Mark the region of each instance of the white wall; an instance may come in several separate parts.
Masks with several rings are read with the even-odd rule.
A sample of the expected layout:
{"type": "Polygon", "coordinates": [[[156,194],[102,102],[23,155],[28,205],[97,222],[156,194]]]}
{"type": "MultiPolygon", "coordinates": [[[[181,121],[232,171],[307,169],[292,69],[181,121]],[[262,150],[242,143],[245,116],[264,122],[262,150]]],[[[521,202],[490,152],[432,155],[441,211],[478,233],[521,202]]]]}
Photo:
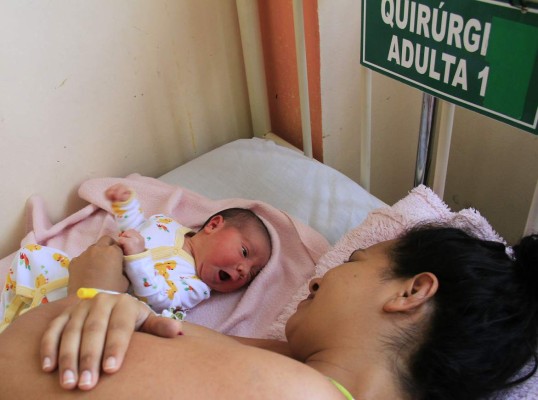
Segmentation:
{"type": "MultiPolygon", "coordinates": [[[[444,198],[448,205],[455,210],[467,207],[474,207],[487,217],[497,231],[508,240],[512,242],[518,239],[523,232],[528,211],[538,176],[538,136],[530,134],[464,109],[457,107],[454,124],[451,155],[444,198]]],[[[360,24],[360,2],[356,0],[318,0],[318,12],[320,27],[321,79],[324,161],[357,181],[359,180],[359,160],[356,150],[360,148],[358,133],[360,124],[359,112],[360,24]]],[[[421,102],[422,96],[421,92],[373,72],[372,122],[372,159],[371,192],[387,203],[392,204],[406,195],[413,185],[421,102]]]]}
{"type": "Polygon", "coordinates": [[[538,136],[534,135],[461,108],[457,108],[454,122],[453,145],[449,160],[445,199],[448,205],[456,209],[471,207],[477,208],[507,240],[516,241],[523,232],[535,187],[538,180],[538,136]]]}
{"type": "MultiPolygon", "coordinates": [[[[339,170],[358,182],[360,175],[358,150],[360,149],[360,117],[359,113],[360,91],[360,2],[353,0],[340,0],[336,2],[328,0],[318,0],[318,15],[320,27],[321,88],[324,162],[339,170]]],[[[401,198],[413,184],[415,155],[417,143],[421,98],[419,93],[413,89],[373,73],[372,86],[372,129],[375,133],[372,138],[372,157],[371,192],[384,201],[391,204],[401,198]]]]}
{"type": "Polygon", "coordinates": [[[2,184],[0,191],[0,218],[5,234],[0,243],[0,258],[16,249],[24,233],[24,203],[31,194],[40,194],[45,200],[54,223],[84,205],[76,196],[77,186],[87,178],[106,176],[124,176],[135,171],[148,176],[157,176],[194,157],[233,139],[252,135],[235,4],[235,0],[90,0],[20,1],[0,0],[0,173],[2,184]]]}

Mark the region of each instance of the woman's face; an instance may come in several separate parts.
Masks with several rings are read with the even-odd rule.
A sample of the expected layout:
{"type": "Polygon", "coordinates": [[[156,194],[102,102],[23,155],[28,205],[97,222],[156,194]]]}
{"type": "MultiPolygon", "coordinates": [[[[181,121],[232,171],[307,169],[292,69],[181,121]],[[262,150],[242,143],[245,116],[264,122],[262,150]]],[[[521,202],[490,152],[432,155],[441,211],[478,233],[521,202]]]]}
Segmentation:
{"type": "Polygon", "coordinates": [[[296,313],[291,316],[286,326],[286,336],[294,353],[299,359],[309,356],[311,352],[321,351],[324,345],[336,340],[345,340],[356,341],[358,334],[376,334],[376,322],[383,317],[383,305],[394,292],[391,288],[391,280],[382,280],[382,275],[390,265],[388,251],[393,245],[395,241],[388,241],[377,244],[366,249],[355,251],[347,262],[330,270],[321,278],[313,279],[310,283],[310,295],[298,305],[296,313]]]}

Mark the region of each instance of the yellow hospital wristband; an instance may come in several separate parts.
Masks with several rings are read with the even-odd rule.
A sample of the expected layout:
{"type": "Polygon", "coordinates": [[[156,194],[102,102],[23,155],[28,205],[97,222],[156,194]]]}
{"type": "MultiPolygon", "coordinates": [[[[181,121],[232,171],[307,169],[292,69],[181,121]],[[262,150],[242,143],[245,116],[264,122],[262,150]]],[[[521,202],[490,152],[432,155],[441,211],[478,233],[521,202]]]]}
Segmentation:
{"type": "Polygon", "coordinates": [[[99,289],[93,288],[79,288],[77,291],[77,297],[81,299],[90,299],[94,297],[98,294],[100,293],[115,294],[122,294],[118,292],[99,289]]]}

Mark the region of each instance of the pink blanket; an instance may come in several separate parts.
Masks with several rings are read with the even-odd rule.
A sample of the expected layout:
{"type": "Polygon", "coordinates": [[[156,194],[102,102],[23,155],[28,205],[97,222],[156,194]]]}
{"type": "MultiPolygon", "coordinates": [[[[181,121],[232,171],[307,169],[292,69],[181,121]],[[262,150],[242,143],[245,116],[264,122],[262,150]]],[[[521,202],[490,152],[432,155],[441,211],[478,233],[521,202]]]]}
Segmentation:
{"type": "MultiPolygon", "coordinates": [[[[28,233],[20,244],[37,243],[61,249],[71,256],[77,256],[103,234],[116,235],[117,229],[114,219],[106,210],[110,211],[110,206],[104,195],[105,189],[115,183],[122,181],[137,191],[146,216],[158,213],[167,214],[186,226],[197,228],[212,214],[221,209],[232,207],[242,207],[252,209],[266,223],[272,238],[273,252],[268,264],[248,287],[230,294],[213,293],[211,298],[198,306],[190,312],[187,319],[229,334],[254,337],[267,337],[277,318],[301,285],[314,275],[316,262],[329,248],[329,244],[321,234],[284,213],[263,202],[241,199],[211,200],[184,188],[169,185],[155,179],[133,174],[124,179],[110,178],[93,179],[81,184],[79,195],[91,204],[53,226],[48,219],[43,202],[38,196],[29,199],[27,207],[28,233]]],[[[0,260],[0,282],[2,288],[12,257],[10,256],[0,260]]]]}

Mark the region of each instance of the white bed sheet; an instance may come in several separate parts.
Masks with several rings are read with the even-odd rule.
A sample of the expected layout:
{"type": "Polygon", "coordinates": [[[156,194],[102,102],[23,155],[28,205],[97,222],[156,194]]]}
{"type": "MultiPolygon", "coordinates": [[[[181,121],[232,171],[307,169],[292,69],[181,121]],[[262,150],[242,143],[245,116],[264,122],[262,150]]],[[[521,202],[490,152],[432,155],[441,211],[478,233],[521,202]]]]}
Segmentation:
{"type": "Polygon", "coordinates": [[[212,199],[239,198],[261,200],[297,218],[323,234],[331,244],[335,243],[342,235],[362,222],[370,211],[386,204],[369,193],[356,183],[338,171],[300,153],[276,144],[272,141],[258,138],[240,139],[217,148],[163,175],[159,179],[170,184],[178,184],[212,199]]]}

